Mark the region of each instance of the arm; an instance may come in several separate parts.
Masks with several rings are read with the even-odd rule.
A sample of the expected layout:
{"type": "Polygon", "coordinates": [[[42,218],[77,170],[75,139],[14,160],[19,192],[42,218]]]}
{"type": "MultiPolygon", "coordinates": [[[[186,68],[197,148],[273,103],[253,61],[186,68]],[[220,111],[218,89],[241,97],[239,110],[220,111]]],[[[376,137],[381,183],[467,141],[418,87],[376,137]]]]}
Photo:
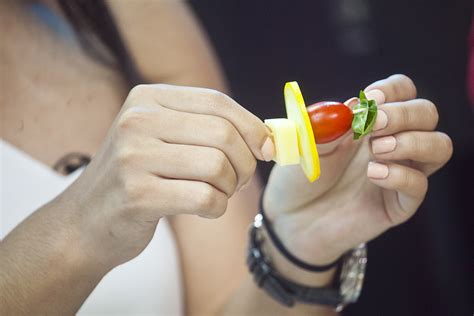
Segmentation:
{"type": "MultiPolygon", "coordinates": [[[[140,88],[133,91],[116,120],[102,148],[78,181],[60,196],[40,209],[13,230],[0,245],[0,314],[74,314],[104,275],[115,266],[132,258],[144,249],[163,211],[170,212],[169,206],[157,207],[160,203],[185,200],[180,189],[170,192],[169,180],[150,178],[149,171],[162,165],[156,157],[157,153],[135,146],[150,141],[148,137],[157,135],[143,135],[141,128],[148,125],[151,132],[162,133],[155,128],[164,124],[154,115],[154,111],[163,109],[158,106],[148,113],[130,111],[135,105],[152,104],[146,96],[157,91],[151,88],[140,88]],[[141,160],[145,170],[138,170],[133,162],[141,160]],[[161,181],[169,184],[159,189],[161,181]],[[133,221],[126,221],[131,219],[130,210],[133,214],[133,221]]],[[[250,189],[234,197],[229,204],[232,212],[214,225],[196,216],[174,216],[173,224],[178,234],[182,254],[189,310],[195,313],[210,311],[216,312],[224,306],[227,312],[241,311],[239,304],[226,304],[231,297],[235,303],[247,299],[248,290],[242,291],[247,286],[258,295],[265,298],[249,281],[241,287],[243,280],[249,278],[243,263],[246,231],[256,207],[258,184],[254,181],[250,189]],[[201,237],[199,253],[186,242],[201,237]],[[205,291],[198,285],[208,283],[205,291]],[[214,284],[208,280],[218,280],[214,284]],[[207,304],[200,306],[199,301],[207,304]]],[[[144,26],[136,21],[147,22],[153,18],[157,21],[166,21],[162,32],[179,29],[182,23],[189,25],[182,32],[191,36],[176,40],[156,31],[157,38],[163,37],[166,47],[132,49],[132,53],[153,52],[153,56],[137,57],[139,66],[149,79],[180,84],[212,87],[225,90],[219,71],[200,33],[189,24],[189,15],[184,6],[170,2],[156,2],[160,18],[142,16],[126,27],[121,27],[131,34],[141,34],[132,27],[144,26]],[[195,53],[186,57],[176,53],[190,50],[195,53]],[[155,60],[163,63],[153,64],[155,60]]],[[[203,210],[214,213],[200,215],[213,217],[222,213],[223,194],[212,190],[211,201],[219,196],[218,205],[207,206],[202,193],[188,191],[193,187],[187,187],[188,202],[173,204],[175,211],[199,214],[203,210]],[[197,201],[188,201],[191,197],[201,199],[197,201]]],[[[230,102],[227,98],[223,101],[221,95],[199,91],[198,103],[203,99],[212,101],[217,105],[230,102]]],[[[248,312],[262,313],[262,305],[258,299],[248,312]]],[[[183,111],[169,111],[168,123],[176,116],[184,117],[183,111]]],[[[238,111],[234,115],[252,121],[249,114],[238,111]]],[[[184,166],[170,166],[170,173],[191,165],[185,162],[184,166]]],[[[124,10],[133,17],[134,5],[129,5],[124,10]]],[[[205,115],[195,117],[216,122],[215,117],[205,115]]],[[[261,133],[265,131],[261,122],[253,123],[261,133]]],[[[160,157],[164,158],[171,151],[161,150],[160,157]]],[[[247,156],[250,166],[255,167],[255,160],[247,156]]],[[[222,113],[215,113],[216,116],[227,116],[222,113]]],[[[281,308],[275,304],[270,309],[281,308]]],[[[251,132],[253,140],[257,133],[251,132]]],[[[260,148],[256,142],[253,148],[260,148]]],[[[183,122],[177,118],[175,122],[183,122]]]]}
{"type": "Polygon", "coordinates": [[[116,21],[119,29],[131,54],[134,59],[141,74],[151,83],[162,83],[211,88],[225,93],[227,89],[223,74],[218,64],[215,54],[198,22],[186,5],[184,1],[164,0],[139,0],[135,1],[119,0],[107,1],[116,21]]]}
{"type": "Polygon", "coordinates": [[[163,85],[144,85],[135,87],[130,93],[99,151],[83,173],[67,190],[14,229],[0,245],[2,269],[0,275],[0,313],[5,314],[71,314],[76,311],[103,275],[119,264],[129,261],[142,252],[152,238],[161,217],[181,214],[196,215],[207,218],[216,218],[225,214],[229,197],[251,179],[255,170],[256,160],[265,157],[262,146],[269,135],[262,122],[227,96],[214,90],[163,85]]]}
{"type": "MultiPolygon", "coordinates": [[[[202,315],[210,315],[218,313],[256,315],[274,313],[281,315],[314,311],[333,313],[326,309],[300,306],[295,309],[287,309],[272,300],[261,290],[255,286],[245,264],[248,228],[258,209],[258,202],[261,185],[255,176],[253,180],[245,190],[236,193],[229,201],[227,212],[219,219],[212,221],[194,216],[181,215],[171,218],[171,223],[176,235],[181,257],[182,269],[184,277],[185,299],[187,314],[202,315]]],[[[140,70],[148,80],[190,86],[196,86],[212,88],[225,92],[226,88],[220,68],[213,52],[203,32],[187,6],[181,1],[122,1],[108,1],[112,11],[140,70]]],[[[326,284],[331,278],[323,277],[307,285],[326,284]]]]}
{"type": "Polygon", "coordinates": [[[76,210],[73,202],[62,199],[56,199],[37,211],[17,227],[0,242],[0,315],[26,315],[37,314],[60,315],[73,315],[108,270],[108,268],[93,260],[81,247],[82,235],[71,225],[66,225],[74,219],[72,215],[76,210]]]}
{"type": "MultiPolygon", "coordinates": [[[[426,188],[426,176],[441,167],[449,158],[451,154],[449,137],[440,133],[431,133],[437,120],[436,111],[431,103],[424,100],[413,100],[416,96],[413,83],[404,76],[394,76],[366,89],[371,90],[377,87],[384,97],[379,103],[401,102],[404,106],[395,108],[392,103],[381,107],[386,109],[388,120],[396,129],[384,131],[388,133],[410,130],[404,124],[406,116],[422,118],[415,126],[429,132],[423,142],[440,150],[433,151],[419,151],[414,142],[407,141],[408,135],[400,134],[400,146],[393,157],[396,161],[399,157],[417,160],[416,164],[425,174],[404,166],[393,164],[389,166],[389,176],[385,179],[378,179],[371,168],[366,169],[371,155],[367,140],[360,142],[351,142],[347,137],[327,146],[338,146],[338,151],[324,157],[325,172],[322,178],[312,186],[308,186],[299,173],[290,168],[283,170],[276,168],[267,190],[275,198],[267,199],[266,208],[274,220],[276,230],[285,242],[298,245],[301,252],[299,256],[309,262],[321,263],[330,262],[357,244],[371,239],[391,227],[401,223],[414,213],[423,199],[426,188]],[[355,179],[364,187],[364,194],[354,200],[354,185],[347,185],[355,179]],[[291,198],[303,194],[312,203],[299,212],[301,205],[306,203],[300,198],[291,198]],[[295,232],[291,230],[291,222],[296,223],[302,228],[295,232]],[[287,191],[293,181],[299,190],[287,191]],[[288,195],[282,196],[280,186],[284,186],[288,195]],[[284,208],[298,210],[298,212],[283,212],[284,208]],[[402,202],[402,212],[396,200],[402,202]],[[363,213],[356,213],[360,209],[368,211],[363,213]],[[308,227],[308,221],[315,223],[308,227]]],[[[257,210],[257,197],[244,191],[231,199],[227,213],[218,225],[193,217],[176,217],[173,222],[181,252],[185,281],[186,307],[189,314],[275,314],[292,314],[317,313],[322,316],[334,314],[333,310],[300,305],[288,310],[274,302],[254,285],[244,266],[243,257],[248,223],[253,216],[241,210],[257,210]]],[[[331,274],[299,277],[302,273],[287,265],[288,278],[318,287],[327,284],[331,278],[331,274]]],[[[276,259],[281,264],[277,265],[278,271],[284,271],[285,261],[276,259]]],[[[272,251],[271,258],[278,258],[278,252],[272,251]]],[[[330,148],[322,148],[322,153],[331,152],[330,148]]],[[[381,115],[378,124],[383,124],[381,115]]]]}

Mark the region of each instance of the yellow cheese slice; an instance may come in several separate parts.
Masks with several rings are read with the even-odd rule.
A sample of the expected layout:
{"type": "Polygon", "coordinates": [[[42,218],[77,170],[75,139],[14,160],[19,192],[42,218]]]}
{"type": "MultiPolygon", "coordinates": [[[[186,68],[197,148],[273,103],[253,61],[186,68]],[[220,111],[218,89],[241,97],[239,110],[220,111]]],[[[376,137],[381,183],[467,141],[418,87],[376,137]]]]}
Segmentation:
{"type": "Polygon", "coordinates": [[[269,127],[272,132],[272,136],[275,149],[275,153],[274,161],[278,164],[282,166],[288,165],[299,164],[300,162],[300,157],[299,153],[297,131],[296,126],[294,122],[288,119],[280,118],[275,119],[268,119],[263,122],[269,127]]]}
{"type": "Polygon", "coordinates": [[[300,157],[300,163],[303,170],[310,182],[316,181],[320,174],[320,163],[316,145],[313,134],[312,128],[303,97],[297,82],[288,82],[285,84],[284,91],[285,103],[288,119],[295,123],[300,157]]]}

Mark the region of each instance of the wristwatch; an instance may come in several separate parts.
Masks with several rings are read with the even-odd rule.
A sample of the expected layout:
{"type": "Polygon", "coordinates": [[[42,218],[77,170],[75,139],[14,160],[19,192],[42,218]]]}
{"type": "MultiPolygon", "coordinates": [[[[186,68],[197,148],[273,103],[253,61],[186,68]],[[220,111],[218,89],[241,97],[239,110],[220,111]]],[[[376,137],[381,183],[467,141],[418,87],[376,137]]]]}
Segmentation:
{"type": "Polygon", "coordinates": [[[264,252],[261,247],[264,238],[262,232],[262,215],[258,214],[250,228],[250,237],[247,261],[250,272],[253,274],[256,284],[264,290],[274,299],[286,306],[292,306],[297,302],[308,304],[314,304],[330,306],[334,307],[338,312],[350,303],[356,302],[361,293],[367,260],[367,248],[364,243],[344,254],[338,269],[339,277],[335,281],[333,285],[329,287],[310,287],[296,283],[287,279],[279,274],[272,265],[271,260],[264,252]]]}

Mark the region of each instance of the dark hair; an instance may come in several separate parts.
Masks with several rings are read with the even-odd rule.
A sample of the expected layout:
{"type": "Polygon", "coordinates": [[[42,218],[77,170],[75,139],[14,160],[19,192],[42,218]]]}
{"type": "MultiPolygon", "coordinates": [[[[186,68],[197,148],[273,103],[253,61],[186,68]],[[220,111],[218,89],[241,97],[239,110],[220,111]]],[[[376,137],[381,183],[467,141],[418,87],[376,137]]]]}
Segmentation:
{"type": "Polygon", "coordinates": [[[139,72],[133,59],[129,51],[120,34],[113,16],[104,0],[57,0],[57,2],[74,29],[81,44],[87,53],[103,63],[112,67],[118,67],[123,74],[130,87],[145,81],[139,72]]]}
{"type": "MultiPolygon", "coordinates": [[[[72,26],[80,43],[87,54],[91,55],[96,60],[110,67],[117,67],[123,75],[130,88],[145,81],[139,72],[133,59],[120,34],[113,16],[104,0],[56,0],[69,22],[72,26]]],[[[59,172],[65,174],[69,174],[90,162],[90,156],[80,153],[70,153],[62,158],[55,164],[54,169],[59,172]]]]}

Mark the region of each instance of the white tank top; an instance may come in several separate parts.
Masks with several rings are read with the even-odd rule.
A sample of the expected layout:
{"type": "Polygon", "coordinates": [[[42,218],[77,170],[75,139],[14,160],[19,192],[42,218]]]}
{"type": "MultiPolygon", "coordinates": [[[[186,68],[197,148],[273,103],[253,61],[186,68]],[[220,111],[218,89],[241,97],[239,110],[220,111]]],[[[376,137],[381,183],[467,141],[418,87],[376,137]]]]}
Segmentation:
{"type": "MultiPolygon", "coordinates": [[[[179,258],[174,236],[167,220],[161,220],[153,238],[145,250],[134,259],[115,268],[104,277],[87,299],[79,311],[78,315],[183,315],[183,293],[179,258]]],[[[58,195],[74,181],[83,170],[79,170],[68,176],[61,175],[0,139],[0,239],[2,239],[24,219],[37,209],[58,195]]]]}

